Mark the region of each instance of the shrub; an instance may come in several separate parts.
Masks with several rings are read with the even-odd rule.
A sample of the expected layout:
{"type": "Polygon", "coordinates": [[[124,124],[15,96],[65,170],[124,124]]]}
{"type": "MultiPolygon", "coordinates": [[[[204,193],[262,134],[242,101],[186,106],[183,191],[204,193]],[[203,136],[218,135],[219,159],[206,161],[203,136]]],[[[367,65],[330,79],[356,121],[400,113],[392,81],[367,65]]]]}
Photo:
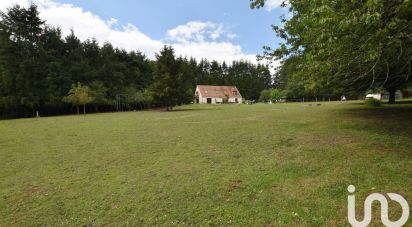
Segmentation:
{"type": "Polygon", "coordinates": [[[366,100],[365,99],[365,104],[368,106],[377,107],[381,106],[382,102],[379,100],[374,98],[370,98],[366,100]]]}
{"type": "Polygon", "coordinates": [[[271,99],[271,93],[272,91],[268,89],[264,90],[262,90],[260,94],[259,101],[262,102],[269,102],[271,99]]]}

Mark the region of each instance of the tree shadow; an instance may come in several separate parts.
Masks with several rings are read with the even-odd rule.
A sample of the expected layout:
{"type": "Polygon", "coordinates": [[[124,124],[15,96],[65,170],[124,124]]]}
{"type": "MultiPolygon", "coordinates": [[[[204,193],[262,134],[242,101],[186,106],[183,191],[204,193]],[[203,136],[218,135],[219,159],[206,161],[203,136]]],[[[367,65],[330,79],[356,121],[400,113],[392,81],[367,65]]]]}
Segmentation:
{"type": "Polygon", "coordinates": [[[357,104],[353,104],[354,108],[347,109],[343,112],[347,117],[358,123],[358,127],[365,129],[382,132],[383,133],[390,133],[394,135],[399,135],[406,136],[412,138],[412,101],[407,101],[403,102],[399,102],[398,104],[385,105],[381,107],[374,107],[360,106],[357,104]]]}
{"type": "MultiPolygon", "coordinates": [[[[396,101],[396,103],[392,104],[388,104],[388,101],[387,100],[383,100],[382,103],[384,105],[388,105],[389,107],[392,106],[394,107],[402,105],[410,105],[412,104],[412,100],[406,100],[396,101]]],[[[358,106],[363,106],[365,105],[364,102],[353,102],[355,103],[351,103],[351,105],[358,106]]]]}

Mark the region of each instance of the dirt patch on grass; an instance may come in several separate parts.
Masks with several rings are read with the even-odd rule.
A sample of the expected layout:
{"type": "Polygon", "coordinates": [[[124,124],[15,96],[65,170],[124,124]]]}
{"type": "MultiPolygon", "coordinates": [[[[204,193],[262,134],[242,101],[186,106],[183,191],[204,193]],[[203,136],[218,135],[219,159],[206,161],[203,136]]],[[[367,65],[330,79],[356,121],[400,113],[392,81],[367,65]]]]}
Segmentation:
{"type": "Polygon", "coordinates": [[[40,195],[44,196],[48,196],[49,194],[49,190],[43,187],[39,186],[31,185],[27,185],[25,189],[24,190],[25,194],[30,197],[38,196],[40,195]]]}
{"type": "Polygon", "coordinates": [[[242,183],[242,181],[240,180],[234,180],[236,181],[231,181],[229,185],[228,191],[230,192],[235,191],[235,190],[240,188],[242,183]]]}

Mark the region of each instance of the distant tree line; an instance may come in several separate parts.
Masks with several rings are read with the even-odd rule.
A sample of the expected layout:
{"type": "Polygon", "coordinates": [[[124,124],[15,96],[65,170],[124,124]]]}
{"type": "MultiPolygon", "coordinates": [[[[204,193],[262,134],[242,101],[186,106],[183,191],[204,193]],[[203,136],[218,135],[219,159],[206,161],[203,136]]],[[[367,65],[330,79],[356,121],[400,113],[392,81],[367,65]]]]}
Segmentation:
{"type": "Polygon", "coordinates": [[[32,4],[26,8],[15,5],[0,13],[0,118],[13,117],[34,116],[36,111],[40,111],[40,115],[47,115],[66,114],[76,112],[77,107],[82,106],[84,111],[88,110],[93,112],[123,110],[144,109],[150,107],[165,107],[169,109],[176,105],[189,103],[193,101],[194,91],[196,84],[222,85],[236,85],[246,99],[258,99],[261,91],[272,86],[272,78],[267,65],[256,65],[246,61],[235,61],[231,63],[183,58],[176,56],[172,47],[165,46],[161,52],[156,55],[156,60],[150,60],[139,51],[128,51],[114,47],[108,42],[101,45],[94,39],[89,39],[83,42],[76,37],[73,30],[70,35],[63,37],[60,28],[47,25],[45,21],[41,19],[36,5],[32,4]]]}

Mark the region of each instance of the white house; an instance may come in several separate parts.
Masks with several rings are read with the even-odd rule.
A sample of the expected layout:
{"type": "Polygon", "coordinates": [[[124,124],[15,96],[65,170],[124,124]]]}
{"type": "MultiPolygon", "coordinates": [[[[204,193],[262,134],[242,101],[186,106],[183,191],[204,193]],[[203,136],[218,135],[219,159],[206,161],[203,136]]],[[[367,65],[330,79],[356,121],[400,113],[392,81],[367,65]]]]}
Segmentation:
{"type": "Polygon", "coordinates": [[[196,96],[195,103],[205,104],[204,103],[210,104],[225,103],[223,102],[232,103],[242,103],[242,97],[237,87],[233,86],[215,86],[203,85],[199,85],[196,87],[195,98],[196,96]]]}
{"type": "Polygon", "coordinates": [[[365,99],[369,99],[373,98],[378,100],[382,100],[382,94],[378,93],[374,94],[367,94],[365,98],[365,99]]]}

